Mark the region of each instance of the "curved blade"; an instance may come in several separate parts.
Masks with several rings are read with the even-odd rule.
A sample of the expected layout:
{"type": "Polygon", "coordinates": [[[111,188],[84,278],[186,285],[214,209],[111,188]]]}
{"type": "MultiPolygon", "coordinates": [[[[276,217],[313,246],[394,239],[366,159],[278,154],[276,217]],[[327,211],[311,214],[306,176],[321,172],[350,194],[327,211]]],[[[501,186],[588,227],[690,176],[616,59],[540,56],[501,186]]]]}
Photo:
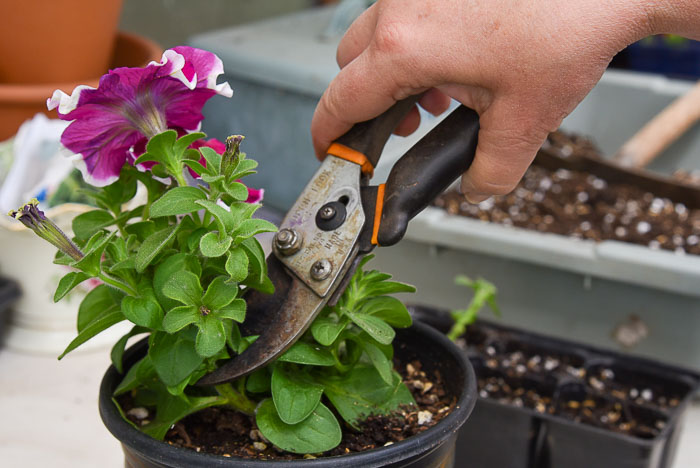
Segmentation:
{"type": "MultiPolygon", "coordinates": [[[[259,333],[258,339],[241,354],[231,359],[216,370],[200,379],[198,384],[213,385],[230,381],[246,375],[264,366],[285,352],[308,328],[317,314],[321,311],[327,300],[318,296],[298,280],[292,278],[285,292],[279,293],[277,289],[274,295],[266,296],[256,292],[246,299],[249,304],[247,315],[249,315],[243,325],[246,335],[259,333]],[[281,303],[276,298],[284,298],[281,303]]],[[[270,271],[280,273],[274,263],[279,261],[271,254],[267,263],[272,263],[270,271]]]]}

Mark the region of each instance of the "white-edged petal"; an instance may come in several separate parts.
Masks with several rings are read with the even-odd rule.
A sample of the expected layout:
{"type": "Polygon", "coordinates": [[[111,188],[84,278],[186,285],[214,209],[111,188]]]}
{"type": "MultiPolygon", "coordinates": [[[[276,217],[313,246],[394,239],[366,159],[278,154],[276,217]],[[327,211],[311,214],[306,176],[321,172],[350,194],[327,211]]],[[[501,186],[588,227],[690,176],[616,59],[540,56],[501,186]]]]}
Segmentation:
{"type": "Polygon", "coordinates": [[[93,90],[97,88],[86,85],[78,85],[73,91],[71,95],[69,95],[60,90],[55,90],[51,98],[47,99],[47,106],[48,110],[53,110],[57,108],[59,113],[64,115],[69,113],[77,108],[80,96],[83,90],[93,90]]]}

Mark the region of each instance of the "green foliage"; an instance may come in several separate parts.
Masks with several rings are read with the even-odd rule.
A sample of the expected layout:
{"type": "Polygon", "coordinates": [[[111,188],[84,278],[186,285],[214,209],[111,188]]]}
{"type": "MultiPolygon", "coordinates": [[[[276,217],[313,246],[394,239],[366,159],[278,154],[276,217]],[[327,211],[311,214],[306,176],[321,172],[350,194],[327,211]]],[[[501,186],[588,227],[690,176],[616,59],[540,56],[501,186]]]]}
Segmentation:
{"type": "Polygon", "coordinates": [[[172,425],[189,414],[209,406],[224,405],[254,416],[261,432],[277,447],[295,453],[320,453],[336,447],[341,438],[339,417],[352,428],[371,413],[388,413],[403,405],[416,404],[392,366],[394,328],[411,326],[411,318],[403,303],[389,294],[414,291],[411,286],[391,281],[390,275],[363,268],[370,257],[364,259],[337,305],[325,308],[307,332],[274,363],[232,383],[208,387],[195,386],[198,380],[229,358],[243,352],[258,337],[242,335],[238,326],[246,316],[245,292],[250,288],[269,293],[275,291],[268,276],[264,252],[255,235],[277,229],[271,223],[252,217],[260,205],[245,203],[249,192],[239,179],[254,172],[257,163],[246,158],[239,148],[242,136],[231,139],[223,156],[206,147],[194,151],[190,145],[205,135],[197,133],[178,138],[173,130],[153,137],[137,163],[153,162],[152,174],[170,178],[169,184],[126,164],[117,183],[83,192],[98,208],[74,218],[75,243],[84,255],[76,260],[61,253],[55,262],[74,268],[60,280],[55,296],[58,301],[80,283],[94,277],[103,282],[86,295],[80,306],[77,321],[78,334],[60,358],[116,323],[128,320],[134,327],[111,348],[111,360],[120,373],[124,370],[122,359],[129,339],[141,335],[148,335],[148,354],[127,370],[114,396],[130,393],[137,404],[154,409],[155,417],[140,430],[161,440],[172,425]],[[125,210],[123,206],[135,196],[138,183],[148,192],[144,204],[125,210]],[[195,171],[207,185],[187,186],[184,175],[185,167],[195,171]]]}
{"type": "Polygon", "coordinates": [[[447,335],[453,342],[465,333],[468,326],[475,322],[479,312],[487,303],[496,317],[500,317],[500,311],[496,302],[496,297],[497,289],[493,284],[481,278],[473,280],[463,275],[460,275],[455,278],[455,284],[468,287],[474,290],[474,294],[471,301],[466,309],[453,310],[451,313],[454,323],[447,335]]]}

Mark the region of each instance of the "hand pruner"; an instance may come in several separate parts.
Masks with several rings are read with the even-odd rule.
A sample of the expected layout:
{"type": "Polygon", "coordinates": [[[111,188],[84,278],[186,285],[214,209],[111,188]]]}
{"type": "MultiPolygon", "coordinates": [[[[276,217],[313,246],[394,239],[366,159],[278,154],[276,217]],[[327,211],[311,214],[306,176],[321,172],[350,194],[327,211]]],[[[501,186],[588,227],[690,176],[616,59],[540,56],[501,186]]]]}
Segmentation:
{"type": "Polygon", "coordinates": [[[371,120],[357,124],[330,147],[326,158],[285,217],[272,242],[272,252],[267,259],[268,274],[276,290],[271,296],[251,289],[246,295],[247,317],[241,327],[243,335],[260,335],[246,350],[200,380],[200,384],[209,385],[230,381],[248,374],[269,363],[286,351],[307,329],[324,306],[334,304],[342,293],[360,260],[377,246],[391,246],[403,238],[409,221],[463,173],[467,170],[475,154],[479,126],[478,115],[472,110],[461,105],[404,154],[393,167],[385,183],[376,186],[368,184],[385,144],[394,129],[417,101],[418,95],[399,102],[383,114],[371,120]]]}

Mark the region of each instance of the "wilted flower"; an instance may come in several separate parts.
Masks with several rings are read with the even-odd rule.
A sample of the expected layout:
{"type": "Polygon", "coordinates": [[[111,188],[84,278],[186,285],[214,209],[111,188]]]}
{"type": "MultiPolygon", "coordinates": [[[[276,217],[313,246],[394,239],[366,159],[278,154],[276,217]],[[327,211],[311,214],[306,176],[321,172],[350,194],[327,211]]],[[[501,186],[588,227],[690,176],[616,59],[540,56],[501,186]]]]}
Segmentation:
{"type": "MultiPolygon", "coordinates": [[[[196,149],[203,147],[208,147],[213,149],[218,153],[222,155],[222,172],[224,172],[226,164],[230,164],[234,159],[238,157],[240,144],[244,137],[239,135],[235,135],[227,138],[226,144],[215,138],[207,140],[198,140],[190,146],[196,149]]],[[[262,201],[264,194],[264,189],[255,189],[247,186],[248,194],[247,203],[257,203],[262,201]]],[[[203,157],[199,162],[206,166],[206,161],[203,157]]],[[[190,171],[193,177],[199,177],[194,171],[190,171]]]]}
{"type": "Polygon", "coordinates": [[[31,229],[38,235],[55,246],[61,251],[72,258],[77,261],[83,258],[83,254],[79,249],[61,230],[55,223],[46,217],[42,211],[38,209],[38,201],[33,198],[30,202],[22,206],[17,211],[11,211],[7,214],[23,223],[27,227],[31,229]]]}
{"type": "Polygon", "coordinates": [[[231,97],[233,92],[227,83],[217,84],[216,80],[223,71],[223,64],[215,54],[202,50],[184,46],[166,50],[160,63],[152,62],[143,68],[117,68],[102,77],[97,88],[82,85],[75,88],[70,96],[57,89],[47,103],[49,110],[57,109],[61,120],[74,120],[63,133],[61,141],[68,149],[81,156],[78,164],[86,181],[94,185],[103,186],[116,181],[124,162],[132,162],[144,152],[148,139],[169,129],[173,129],[182,134],[198,130],[203,117],[201,110],[206,101],[216,94],[231,97]]]}

